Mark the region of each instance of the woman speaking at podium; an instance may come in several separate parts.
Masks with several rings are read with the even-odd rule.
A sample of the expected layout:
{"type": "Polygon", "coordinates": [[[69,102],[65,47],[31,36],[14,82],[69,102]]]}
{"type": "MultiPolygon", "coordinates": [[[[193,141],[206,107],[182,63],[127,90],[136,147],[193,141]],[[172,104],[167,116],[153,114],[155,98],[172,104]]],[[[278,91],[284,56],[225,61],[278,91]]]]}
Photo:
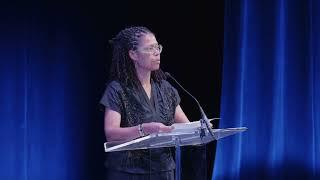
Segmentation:
{"type": "MultiPolygon", "coordinates": [[[[113,47],[112,61],[109,79],[110,80],[100,101],[105,106],[104,125],[105,136],[108,142],[131,140],[153,133],[162,132],[171,132],[173,123],[185,123],[189,121],[179,104],[181,100],[176,89],[170,85],[166,78],[164,73],[160,68],[160,55],[162,51],[162,47],[157,41],[154,34],[150,30],[145,27],[130,27],[120,31],[110,42],[113,47]]],[[[106,172],[106,178],[109,180],[119,179],[124,180],[128,179],[139,180],[151,179],[154,180],[173,180],[175,165],[172,152],[170,148],[156,148],[158,149],[126,151],[107,153],[105,162],[106,172]]]]}

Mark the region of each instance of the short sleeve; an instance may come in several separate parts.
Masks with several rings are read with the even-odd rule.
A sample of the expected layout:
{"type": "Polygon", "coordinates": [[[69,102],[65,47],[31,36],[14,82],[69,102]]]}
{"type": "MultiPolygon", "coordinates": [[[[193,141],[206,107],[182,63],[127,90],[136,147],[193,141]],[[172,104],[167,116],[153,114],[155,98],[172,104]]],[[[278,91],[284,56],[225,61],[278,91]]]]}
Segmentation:
{"type": "Polygon", "coordinates": [[[175,107],[177,107],[180,103],[181,99],[177,90],[172,86],[171,86],[175,99],[175,107]]]}
{"type": "Polygon", "coordinates": [[[181,99],[177,90],[177,89],[172,86],[168,81],[164,80],[163,79],[164,86],[165,84],[165,90],[166,88],[169,93],[169,96],[172,96],[169,98],[172,98],[174,102],[175,107],[177,107],[180,103],[181,99]]]}
{"type": "Polygon", "coordinates": [[[121,96],[121,86],[118,82],[114,81],[113,81],[108,84],[102,97],[100,101],[100,104],[104,105],[106,109],[107,108],[117,112],[121,113],[122,109],[121,96]]]}

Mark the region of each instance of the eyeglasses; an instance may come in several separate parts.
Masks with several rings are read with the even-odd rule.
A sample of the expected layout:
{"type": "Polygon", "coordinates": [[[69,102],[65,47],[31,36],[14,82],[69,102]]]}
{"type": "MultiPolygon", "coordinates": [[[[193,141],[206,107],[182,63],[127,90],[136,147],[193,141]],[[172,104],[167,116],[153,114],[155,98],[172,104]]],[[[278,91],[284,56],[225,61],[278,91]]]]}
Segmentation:
{"type": "Polygon", "coordinates": [[[141,51],[141,52],[153,54],[153,55],[160,54],[162,52],[163,46],[160,44],[155,44],[157,45],[153,45],[148,47],[141,48],[139,49],[140,48],[136,49],[141,51]]]}

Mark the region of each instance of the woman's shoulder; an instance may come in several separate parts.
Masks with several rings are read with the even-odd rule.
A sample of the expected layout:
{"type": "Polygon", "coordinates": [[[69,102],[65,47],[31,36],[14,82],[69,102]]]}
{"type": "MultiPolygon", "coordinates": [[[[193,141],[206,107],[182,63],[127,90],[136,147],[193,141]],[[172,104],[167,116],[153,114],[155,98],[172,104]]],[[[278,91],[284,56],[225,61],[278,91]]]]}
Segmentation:
{"type": "Polygon", "coordinates": [[[109,90],[118,91],[122,89],[120,82],[116,80],[113,80],[107,83],[106,84],[106,89],[109,90]]]}
{"type": "Polygon", "coordinates": [[[107,83],[106,82],[107,86],[114,87],[119,87],[120,86],[120,82],[116,80],[113,80],[111,81],[107,83]]]}
{"type": "Polygon", "coordinates": [[[173,92],[177,91],[176,89],[169,81],[165,80],[162,80],[159,82],[159,86],[162,91],[171,92],[173,92]]]}
{"type": "Polygon", "coordinates": [[[170,82],[164,79],[162,80],[161,80],[159,84],[161,84],[159,85],[165,88],[173,88],[173,86],[169,83],[170,82]]]}

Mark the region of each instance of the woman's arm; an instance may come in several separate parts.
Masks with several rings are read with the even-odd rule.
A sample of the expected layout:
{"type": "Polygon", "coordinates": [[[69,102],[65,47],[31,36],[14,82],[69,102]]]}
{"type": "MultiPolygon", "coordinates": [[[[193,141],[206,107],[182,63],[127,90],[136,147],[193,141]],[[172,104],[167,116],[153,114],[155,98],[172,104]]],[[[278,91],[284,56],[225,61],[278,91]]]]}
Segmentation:
{"type": "Polygon", "coordinates": [[[185,123],[190,122],[185,114],[182,109],[180,105],[179,104],[176,108],[174,117],[175,123],[185,123]]]}
{"type": "Polygon", "coordinates": [[[121,116],[121,115],[119,112],[108,109],[105,110],[104,121],[104,129],[107,141],[114,141],[129,140],[134,139],[140,136],[139,130],[138,126],[136,126],[125,128],[120,128],[121,116]]]}
{"type": "MultiPolygon", "coordinates": [[[[131,140],[140,137],[139,126],[139,125],[131,127],[125,127],[127,128],[120,127],[121,118],[121,114],[118,112],[109,109],[105,109],[104,122],[104,130],[107,141],[118,141],[131,140]]],[[[165,126],[165,125],[161,123],[152,122],[150,123],[144,123],[141,125],[144,133],[146,135],[157,132],[169,132],[173,129],[172,128],[171,126],[165,126]]]]}

